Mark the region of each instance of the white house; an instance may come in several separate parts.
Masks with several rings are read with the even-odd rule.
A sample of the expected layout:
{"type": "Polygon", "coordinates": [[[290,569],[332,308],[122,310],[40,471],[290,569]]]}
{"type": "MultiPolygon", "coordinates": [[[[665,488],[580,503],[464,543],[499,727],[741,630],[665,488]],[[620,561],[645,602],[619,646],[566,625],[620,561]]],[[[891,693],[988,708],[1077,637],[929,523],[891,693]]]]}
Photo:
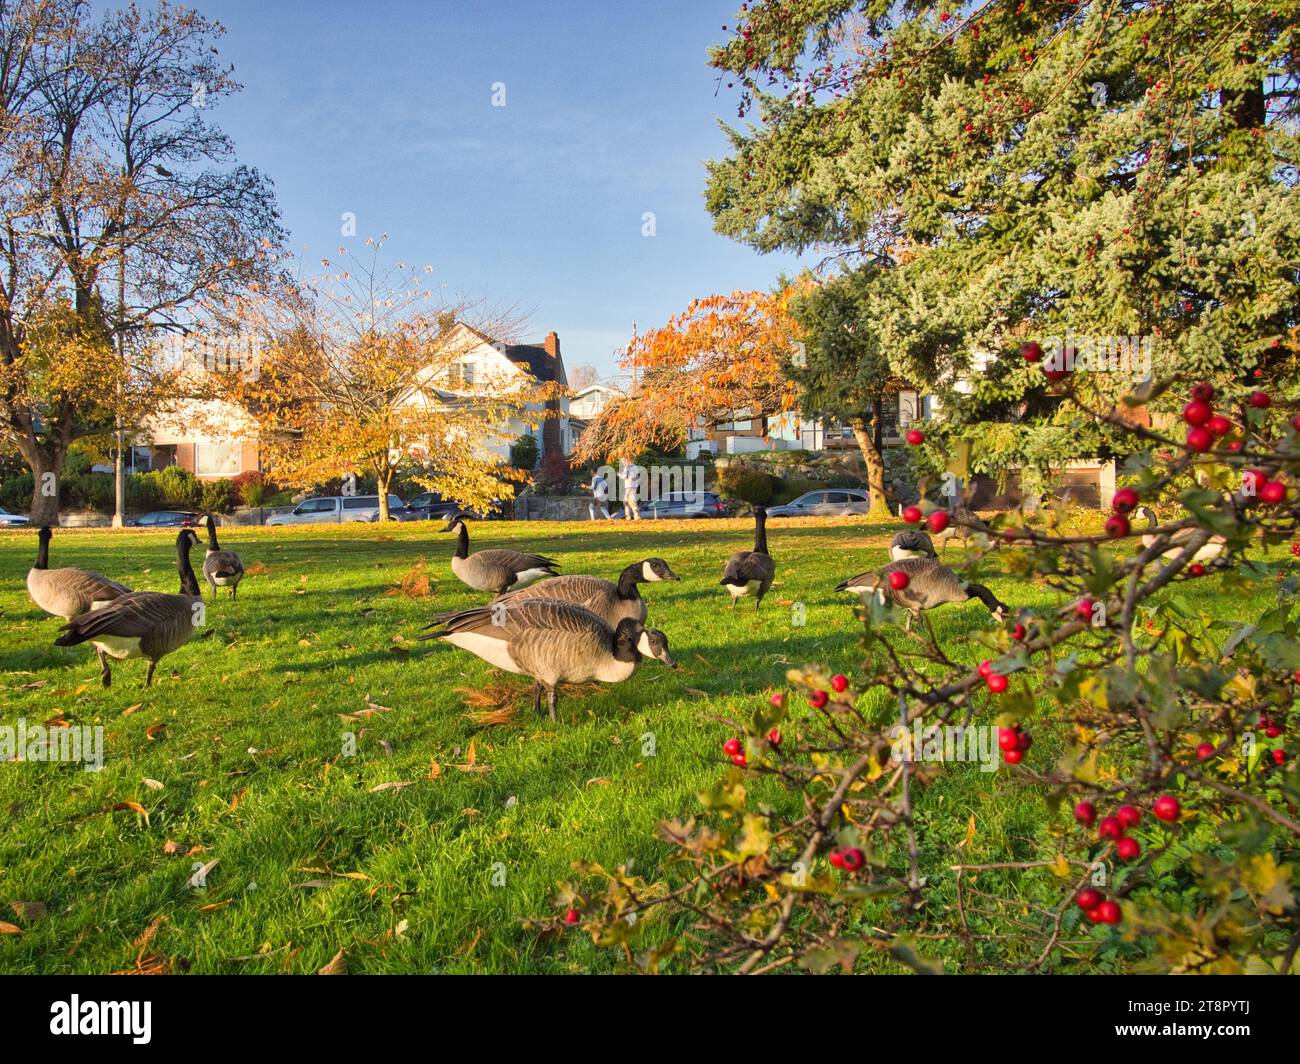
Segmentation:
{"type": "Polygon", "coordinates": [[[475,394],[499,388],[504,394],[522,386],[557,384],[555,397],[525,403],[530,420],[515,416],[484,434],[483,447],[503,458],[508,458],[510,444],[525,433],[535,436],[540,454],[555,451],[567,456],[574,443],[566,378],[558,335],[552,330],[540,344],[505,344],[459,322],[444,339],[448,349],[454,352],[452,364],[432,367],[418,378],[407,399],[412,403],[429,401],[434,396],[436,401],[472,401],[475,394]]]}

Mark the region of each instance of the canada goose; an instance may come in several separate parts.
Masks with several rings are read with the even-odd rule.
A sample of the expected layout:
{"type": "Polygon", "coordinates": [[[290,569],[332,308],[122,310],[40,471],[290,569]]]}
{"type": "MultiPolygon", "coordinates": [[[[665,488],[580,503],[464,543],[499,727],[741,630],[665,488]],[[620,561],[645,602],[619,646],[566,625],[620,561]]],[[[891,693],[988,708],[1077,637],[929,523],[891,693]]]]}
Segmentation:
{"type": "Polygon", "coordinates": [[[556,575],[557,562],[545,557],[506,549],[487,549],[469,555],[469,541],[466,520],[471,515],[459,511],[450,518],[442,533],[459,529],[457,547],[451,562],[452,572],[466,585],[476,590],[498,594],[525,586],[543,577],[556,575]]]}
{"type": "Polygon", "coordinates": [[[509,592],[494,599],[494,603],[511,603],[526,599],[551,599],[574,603],[590,610],[611,626],[616,626],[622,619],[629,618],[645,623],[648,608],[637,587],[640,582],[679,581],[664,559],[653,557],[628,565],[622,572],[616,583],[588,575],[563,575],[550,578],[526,588],[509,592]]]}
{"type": "Polygon", "coordinates": [[[936,555],[932,541],[926,533],[913,529],[907,529],[899,532],[894,536],[890,544],[890,555],[892,560],[896,561],[908,558],[928,557],[934,559],[936,555]]]}
{"type": "Polygon", "coordinates": [[[112,685],[108,659],[148,658],[149,663],[145,686],[150,686],[157,661],[190,640],[201,621],[202,601],[201,591],[189,558],[189,550],[200,540],[191,528],[181,530],[176,542],[177,565],[180,576],[180,593],[134,592],[122,595],[102,607],[72,618],[61,630],[64,634],[55,640],[56,646],[73,646],[89,641],[94,645],[99,659],[103,687],[112,685]]]}
{"type": "MultiPolygon", "coordinates": [[[[1180,555],[1189,539],[1196,534],[1197,529],[1189,526],[1175,531],[1168,535],[1169,548],[1161,552],[1163,558],[1172,559],[1180,555]]],[[[1220,535],[1213,535],[1206,543],[1197,550],[1191,558],[1190,562],[1203,562],[1219,557],[1226,548],[1226,539],[1220,535]]],[[[1147,520],[1149,529],[1157,529],[1158,520],[1153,510],[1146,505],[1139,510],[1147,520]]],[[[1149,532],[1141,535],[1141,541],[1145,549],[1155,545],[1162,536],[1149,532]]]]}
{"type": "Polygon", "coordinates": [[[999,621],[1010,608],[999,601],[986,586],[964,581],[950,568],[930,558],[913,558],[890,562],[880,569],[864,572],[840,583],[835,590],[857,593],[866,602],[869,597],[890,598],[910,612],[904,628],[910,631],[911,622],[919,617],[921,612],[948,603],[962,602],[978,597],[999,621]],[[906,587],[896,590],[890,585],[890,573],[903,572],[909,578],[906,587]]]}
{"type": "Polygon", "coordinates": [[[53,533],[47,524],[39,529],[37,559],[27,576],[26,586],[33,602],[42,610],[50,615],[70,619],[129,593],[131,589],[94,572],[74,567],[66,567],[52,570],[48,568],[48,547],[53,533]]]}
{"type": "Polygon", "coordinates": [[[557,685],[563,682],[623,682],[634,673],[643,656],[652,656],[675,668],[665,634],[628,617],[612,627],[592,611],[572,603],[546,599],[524,599],[463,611],[448,618],[441,630],[418,637],[422,639],[442,638],[497,667],[535,679],[534,708],[540,713],[542,691],[546,692],[550,720],[556,718],[557,685]]]}
{"type": "Polygon", "coordinates": [[[725,564],[723,577],[719,585],[726,586],[732,598],[732,610],[738,598],[756,594],[756,611],[772,583],[775,573],[775,563],[768,552],[765,528],[767,513],[766,508],[758,507],[755,511],[755,541],[753,550],[734,553],[725,564]]]}
{"type": "Polygon", "coordinates": [[[240,558],[236,552],[220,549],[217,538],[215,520],[210,513],[206,518],[208,544],[203,565],[203,574],[211,589],[215,600],[218,586],[230,588],[232,601],[236,596],[238,585],[244,574],[244,567],[240,558]]]}
{"type": "Polygon", "coordinates": [[[935,538],[941,540],[941,549],[945,550],[949,541],[958,537],[966,547],[971,536],[977,533],[993,534],[991,528],[972,510],[964,506],[955,506],[948,511],[949,523],[943,531],[935,534],[935,538]]]}

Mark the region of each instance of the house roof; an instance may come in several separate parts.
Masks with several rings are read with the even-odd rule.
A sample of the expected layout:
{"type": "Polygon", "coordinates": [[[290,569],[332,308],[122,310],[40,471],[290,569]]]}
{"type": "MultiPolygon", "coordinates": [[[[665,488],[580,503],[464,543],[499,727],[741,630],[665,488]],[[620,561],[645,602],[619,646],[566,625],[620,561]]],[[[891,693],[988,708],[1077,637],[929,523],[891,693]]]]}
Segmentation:
{"type": "Polygon", "coordinates": [[[552,357],[542,345],[523,344],[506,346],[504,353],[511,361],[527,369],[534,377],[543,382],[552,382],[560,380],[557,373],[560,364],[558,359],[552,357]]]}

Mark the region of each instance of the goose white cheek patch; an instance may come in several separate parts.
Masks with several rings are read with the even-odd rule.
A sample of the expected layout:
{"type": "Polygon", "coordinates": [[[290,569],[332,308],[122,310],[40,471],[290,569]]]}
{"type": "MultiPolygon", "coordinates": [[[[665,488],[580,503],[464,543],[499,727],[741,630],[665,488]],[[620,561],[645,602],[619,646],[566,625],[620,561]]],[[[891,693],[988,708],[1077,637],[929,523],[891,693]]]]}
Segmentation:
{"type": "Polygon", "coordinates": [[[642,562],[642,570],[643,580],[646,582],[657,582],[662,579],[653,570],[648,562],[642,562]]]}
{"type": "Polygon", "coordinates": [[[652,657],[656,656],[650,644],[648,633],[643,631],[639,638],[637,646],[640,653],[645,656],[652,657]]]}

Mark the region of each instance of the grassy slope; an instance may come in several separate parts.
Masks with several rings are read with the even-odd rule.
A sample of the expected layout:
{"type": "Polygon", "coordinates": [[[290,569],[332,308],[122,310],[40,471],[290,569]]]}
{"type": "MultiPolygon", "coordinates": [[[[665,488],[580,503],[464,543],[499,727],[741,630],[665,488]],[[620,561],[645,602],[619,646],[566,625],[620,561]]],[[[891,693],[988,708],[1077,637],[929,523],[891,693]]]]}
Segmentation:
{"type": "MultiPolygon", "coordinates": [[[[583,971],[611,969],[621,958],[575,934],[558,945],[538,945],[518,919],[552,911],[554,886],[580,857],[650,872],[666,850],[652,836],[656,821],[696,811],[695,791],[718,778],[725,717],[745,718],[757,697],[780,686],[787,667],[817,662],[853,676],[859,656],[851,607],[830,590],[837,580],[883,561],[890,529],[860,521],[773,521],[769,530],[779,578],[760,615],[746,602],[732,616],[717,582],[723,558],[751,541],[747,520],[642,524],[494,524],[473,529],[474,547],[516,545],[549,553],[568,571],[614,576],[624,564],[651,554],[666,557],[683,582],[645,588],[652,624],[664,629],[683,668],[673,673],[651,661],[628,683],[562,700],[558,727],[533,717],[526,686],[462,652],[412,641],[432,612],[482,601],[449,574],[450,541],[426,525],[230,530],[222,540],[256,570],[233,605],[225,597],[207,613],[211,632],[166,659],[146,692],[141,662],[118,664],[113,689],[102,691],[91,651],[51,646],[58,624],[31,606],[22,583],[35,549],[31,533],[0,533],[0,724],[51,719],[105,726],[106,766],[102,772],[38,763],[0,765],[0,902],[44,901],[50,915],[0,939],[0,971],[101,972],[130,968],[141,951],[134,941],[159,915],[167,917],[148,948],[203,972],[314,972],[345,947],[351,971],[583,971]],[[460,688],[478,690],[495,681],[517,691],[518,714],[505,726],[481,727],[469,720],[460,688]],[[392,589],[420,560],[428,561],[429,596],[394,594],[392,589]],[[219,858],[204,892],[187,886],[193,864],[219,858]],[[338,716],[365,709],[368,700],[393,710],[348,723],[338,716]],[[144,805],[150,822],[130,811],[102,811],[126,800],[144,805]],[[346,730],[358,733],[356,757],[339,756],[346,730]],[[461,771],[471,740],[481,772],[461,771]],[[795,601],[806,604],[807,624],[791,624],[795,601]],[[645,732],[653,732],[656,756],[641,755],[645,732]],[[408,788],[370,791],[387,781],[414,781],[408,788]],[[496,862],[504,864],[505,886],[492,884],[496,862]]],[[[1048,810],[1035,792],[958,765],[921,805],[934,872],[945,867],[973,812],[980,830],[962,855],[972,861],[1037,857],[1048,810]]],[[[52,543],[52,564],[95,568],[138,589],[176,590],[171,534],[64,531],[52,543]]],[[[984,655],[966,636],[989,623],[983,606],[973,603],[940,611],[933,619],[957,658],[975,663],[984,655]]],[[[1051,601],[1051,592],[991,575],[993,591],[1015,606],[1051,601]]],[[[1199,607],[1226,612],[1209,583],[1188,597],[1199,607]]],[[[1053,738],[1042,731],[1033,756],[1050,756],[1053,738]]]]}

